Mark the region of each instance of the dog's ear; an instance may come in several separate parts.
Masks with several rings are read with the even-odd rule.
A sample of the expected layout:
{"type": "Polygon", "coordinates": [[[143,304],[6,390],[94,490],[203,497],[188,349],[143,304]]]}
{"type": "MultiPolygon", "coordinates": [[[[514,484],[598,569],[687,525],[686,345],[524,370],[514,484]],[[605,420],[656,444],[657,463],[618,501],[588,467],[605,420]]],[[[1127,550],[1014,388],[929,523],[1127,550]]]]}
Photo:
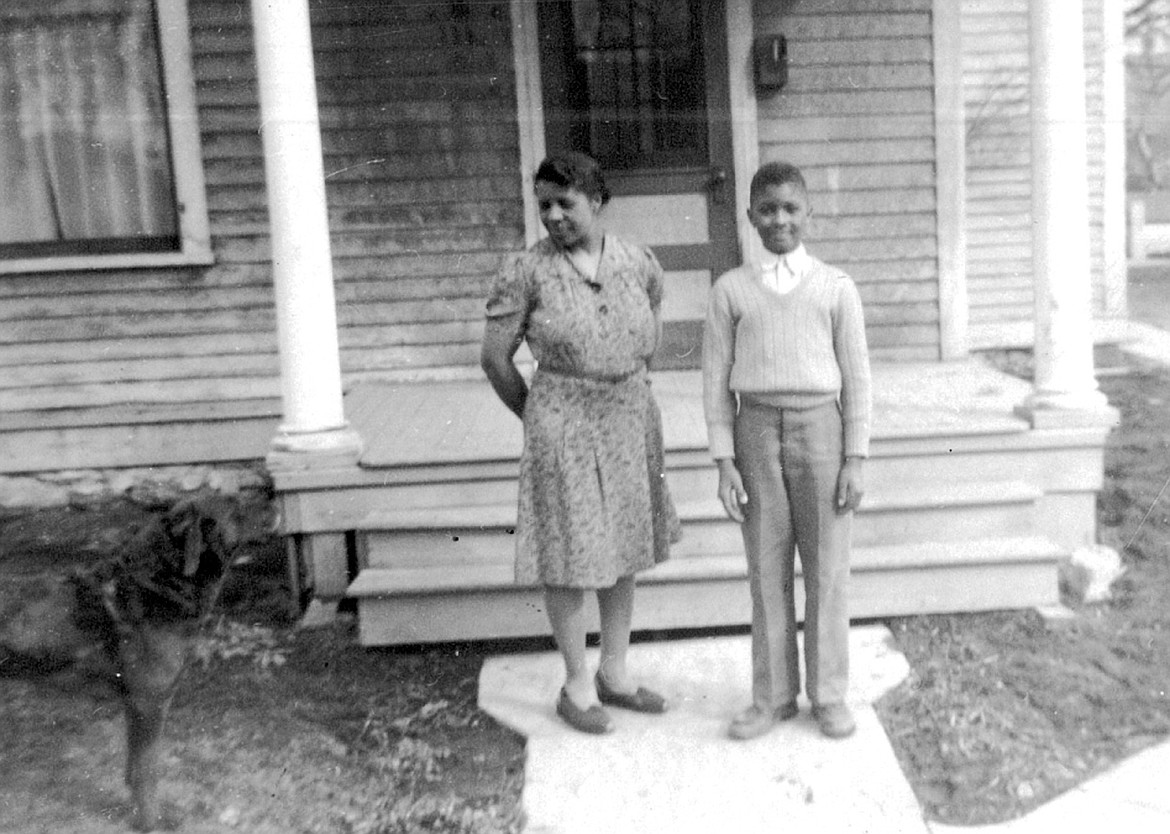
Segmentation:
{"type": "Polygon", "coordinates": [[[240,532],[235,513],[225,506],[221,506],[203,517],[200,522],[208,556],[219,560],[210,569],[217,573],[225,569],[232,559],[240,540],[240,532]]]}
{"type": "Polygon", "coordinates": [[[183,575],[187,577],[193,577],[198,571],[201,564],[202,555],[205,549],[205,541],[202,523],[200,519],[192,519],[185,532],[183,575]]]}
{"type": "Polygon", "coordinates": [[[219,537],[220,544],[226,554],[232,554],[239,544],[241,537],[240,525],[236,515],[230,511],[226,511],[217,515],[213,522],[215,534],[219,537]]]}
{"type": "Polygon", "coordinates": [[[182,542],[183,559],[182,574],[186,577],[193,576],[199,569],[201,555],[204,549],[204,538],[200,523],[201,514],[196,503],[188,499],[183,499],[176,503],[166,515],[166,526],[171,540],[177,545],[182,542]]]}
{"type": "Polygon", "coordinates": [[[182,573],[186,578],[194,577],[204,566],[203,559],[215,557],[220,563],[205,566],[210,575],[217,575],[225,568],[238,543],[240,535],[234,510],[228,502],[204,496],[199,499],[185,499],[176,504],[168,515],[167,524],[172,538],[176,544],[182,543],[183,559],[182,573]]]}

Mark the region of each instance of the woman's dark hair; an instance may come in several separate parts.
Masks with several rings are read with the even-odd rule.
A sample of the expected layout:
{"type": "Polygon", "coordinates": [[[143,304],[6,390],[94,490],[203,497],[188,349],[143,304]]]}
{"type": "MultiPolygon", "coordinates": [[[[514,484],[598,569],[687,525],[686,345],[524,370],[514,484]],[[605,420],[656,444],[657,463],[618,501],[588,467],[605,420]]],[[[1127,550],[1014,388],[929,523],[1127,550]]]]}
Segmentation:
{"type": "Polygon", "coordinates": [[[599,164],[589,156],[583,153],[570,151],[550,155],[542,161],[537,170],[534,178],[536,182],[544,181],[565,188],[571,188],[581,192],[590,198],[600,199],[603,206],[610,200],[610,192],[606,184],[599,164]]]}

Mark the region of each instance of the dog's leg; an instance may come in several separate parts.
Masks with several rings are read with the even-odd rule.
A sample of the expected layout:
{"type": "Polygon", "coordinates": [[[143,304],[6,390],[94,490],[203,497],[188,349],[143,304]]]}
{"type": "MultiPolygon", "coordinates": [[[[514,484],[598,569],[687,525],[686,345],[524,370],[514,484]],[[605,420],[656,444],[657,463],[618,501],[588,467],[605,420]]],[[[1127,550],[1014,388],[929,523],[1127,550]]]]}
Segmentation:
{"type": "Polygon", "coordinates": [[[127,727],[127,756],[126,779],[134,806],[133,824],[138,831],[151,831],[162,823],[162,810],[158,795],[162,749],[162,737],[175,686],[184,664],[188,639],[175,631],[143,625],[123,637],[120,646],[123,690],[127,727]]]}
{"type": "Polygon", "coordinates": [[[127,732],[127,758],[126,781],[131,793],[134,808],[133,825],[137,831],[152,831],[162,822],[162,812],[158,794],[160,774],[162,733],[171,698],[167,696],[162,703],[149,704],[145,709],[128,704],[126,710],[127,732]]]}

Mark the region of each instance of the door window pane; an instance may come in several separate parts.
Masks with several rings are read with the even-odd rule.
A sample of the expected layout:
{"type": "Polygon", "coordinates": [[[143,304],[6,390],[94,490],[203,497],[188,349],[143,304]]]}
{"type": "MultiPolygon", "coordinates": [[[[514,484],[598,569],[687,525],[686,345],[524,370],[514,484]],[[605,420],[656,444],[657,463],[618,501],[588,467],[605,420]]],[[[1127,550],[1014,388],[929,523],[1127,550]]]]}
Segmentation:
{"type": "Polygon", "coordinates": [[[180,247],[154,0],[6,0],[0,7],[0,194],[0,258],[20,258],[76,254],[175,251],[180,247]]]}
{"type": "Polygon", "coordinates": [[[541,33],[547,127],[551,146],[565,146],[589,152],[608,170],[705,165],[707,158],[705,82],[701,28],[701,4],[696,0],[579,0],[541,4],[541,33]]]}

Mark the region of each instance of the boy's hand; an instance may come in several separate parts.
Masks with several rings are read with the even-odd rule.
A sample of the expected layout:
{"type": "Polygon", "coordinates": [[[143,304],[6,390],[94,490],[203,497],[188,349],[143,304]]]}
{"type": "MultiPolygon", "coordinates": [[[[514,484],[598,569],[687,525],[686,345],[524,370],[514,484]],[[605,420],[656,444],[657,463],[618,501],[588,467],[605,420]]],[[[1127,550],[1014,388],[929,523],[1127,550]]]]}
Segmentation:
{"type": "Polygon", "coordinates": [[[719,477],[718,495],[728,516],[738,523],[742,523],[745,519],[742,506],[748,502],[748,496],[743,484],[741,476],[732,459],[720,457],[717,461],[719,477]]]}
{"type": "Polygon", "coordinates": [[[863,458],[850,457],[845,459],[840,471],[837,484],[836,507],[839,513],[856,511],[864,494],[863,458]]]}

